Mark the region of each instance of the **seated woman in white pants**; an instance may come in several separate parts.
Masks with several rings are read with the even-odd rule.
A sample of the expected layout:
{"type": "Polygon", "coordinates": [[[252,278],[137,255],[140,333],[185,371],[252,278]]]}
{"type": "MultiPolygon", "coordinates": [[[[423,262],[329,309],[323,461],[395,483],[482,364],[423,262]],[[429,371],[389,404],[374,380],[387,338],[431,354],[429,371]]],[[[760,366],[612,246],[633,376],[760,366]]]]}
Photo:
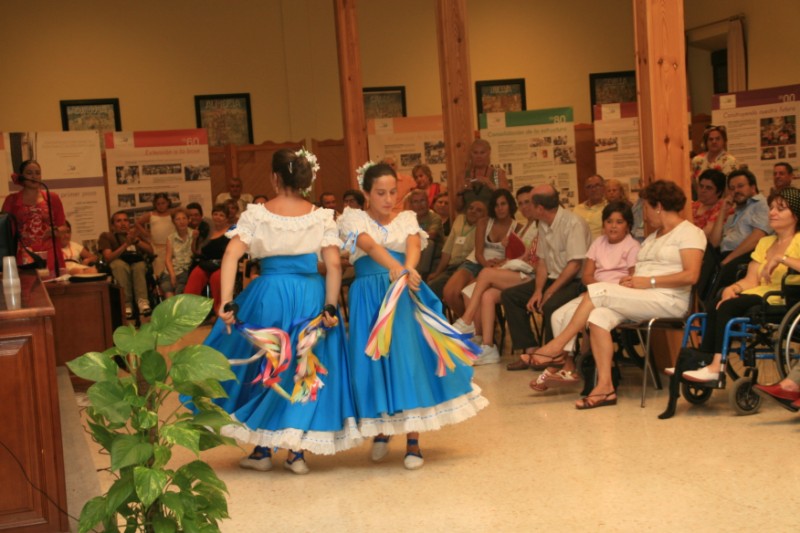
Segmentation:
{"type": "MultiPolygon", "coordinates": [[[[641,244],[630,235],[633,224],[633,214],[630,206],[622,202],[610,202],[602,211],[603,234],[594,241],[587,252],[582,274],[582,283],[587,286],[600,282],[618,283],[620,279],[633,274],[641,244]]],[[[546,391],[550,385],[576,384],[580,381],[575,372],[574,359],[571,355],[573,351],[576,337],[571,337],[563,347],[564,365],[562,369],[552,368],[544,370],[538,377],[531,381],[530,386],[534,391],[546,391]]],[[[563,305],[552,314],[551,323],[555,337],[565,330],[583,298],[580,296],[563,305]]]]}
{"type": "Polygon", "coordinates": [[[639,252],[634,275],[622,278],[619,283],[602,282],[589,285],[567,327],[550,342],[539,349],[534,358],[536,365],[563,360],[563,346],[588,324],[592,349],[597,368],[597,382],[590,394],[577,402],[576,409],[587,409],[616,404],[617,400],[611,377],[613,350],[611,330],[625,320],[639,321],[655,317],[680,317],[688,310],[691,286],[697,282],[707,239],[702,230],[681,216],[687,197],[675,183],[659,179],[642,191],[645,221],[656,230],[646,238],[639,252]]]}

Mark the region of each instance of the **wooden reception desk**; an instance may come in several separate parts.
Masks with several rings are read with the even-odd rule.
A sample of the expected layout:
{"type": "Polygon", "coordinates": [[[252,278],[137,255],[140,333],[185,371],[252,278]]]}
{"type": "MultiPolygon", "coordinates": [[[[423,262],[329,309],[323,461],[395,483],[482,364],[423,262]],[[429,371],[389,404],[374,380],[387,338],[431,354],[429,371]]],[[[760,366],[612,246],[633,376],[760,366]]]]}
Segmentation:
{"type": "Polygon", "coordinates": [[[57,384],[55,370],[56,362],[53,331],[54,308],[43,285],[36,276],[25,273],[21,275],[21,309],[9,309],[4,294],[0,299],[0,440],[2,444],[0,448],[0,531],[31,532],[69,531],[68,517],[57,508],[67,509],[57,384]],[[54,503],[32,487],[31,483],[47,494],[54,503]],[[21,465],[15,462],[12,453],[21,465]]]}

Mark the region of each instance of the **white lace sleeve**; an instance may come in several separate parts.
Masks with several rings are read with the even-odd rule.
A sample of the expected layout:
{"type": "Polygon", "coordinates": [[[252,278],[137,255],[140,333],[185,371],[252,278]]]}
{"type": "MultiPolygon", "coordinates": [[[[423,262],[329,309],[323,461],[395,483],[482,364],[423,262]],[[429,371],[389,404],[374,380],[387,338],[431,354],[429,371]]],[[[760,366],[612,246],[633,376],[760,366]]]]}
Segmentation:
{"type": "Polygon", "coordinates": [[[249,247],[251,243],[257,227],[266,212],[262,205],[253,204],[249,204],[245,212],[241,214],[237,224],[224,234],[230,239],[238,235],[241,241],[249,247]]]}
{"type": "Polygon", "coordinates": [[[395,221],[402,232],[407,235],[419,235],[420,239],[420,250],[424,250],[428,244],[428,234],[419,225],[416,214],[412,211],[403,211],[397,215],[395,221]]]}
{"type": "Polygon", "coordinates": [[[330,246],[342,247],[342,241],[339,237],[339,232],[337,223],[334,219],[334,211],[330,209],[318,209],[319,216],[324,226],[324,231],[320,247],[323,248],[330,246]]]}
{"type": "Polygon", "coordinates": [[[337,221],[340,239],[345,242],[351,234],[356,235],[360,233],[368,233],[368,215],[363,210],[348,208],[344,209],[342,214],[337,221]]]}

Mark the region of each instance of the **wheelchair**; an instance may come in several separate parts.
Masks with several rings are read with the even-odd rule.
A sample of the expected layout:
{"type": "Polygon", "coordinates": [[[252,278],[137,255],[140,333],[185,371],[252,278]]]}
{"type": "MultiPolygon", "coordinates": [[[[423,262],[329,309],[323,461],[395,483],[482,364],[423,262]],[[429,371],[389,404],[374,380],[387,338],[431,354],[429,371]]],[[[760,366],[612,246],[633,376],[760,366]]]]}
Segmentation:
{"type": "MultiPolygon", "coordinates": [[[[729,402],[738,415],[748,415],[756,413],[761,405],[762,398],[754,389],[754,385],[771,385],[786,377],[794,364],[800,359],[800,285],[786,282],[794,274],[789,274],[782,280],[782,290],[769,292],[764,296],[762,304],[751,309],[746,316],[732,319],[725,326],[722,348],[722,362],[719,382],[713,383],[699,383],[681,379],[680,390],[682,396],[691,404],[698,405],[706,403],[715,389],[725,389],[730,379],[728,396],[729,402]],[[769,303],[776,298],[784,298],[785,304],[769,303]]],[[[694,333],[702,335],[705,331],[706,313],[695,313],[688,318],[683,336],[682,346],[687,347],[694,333]]]]}

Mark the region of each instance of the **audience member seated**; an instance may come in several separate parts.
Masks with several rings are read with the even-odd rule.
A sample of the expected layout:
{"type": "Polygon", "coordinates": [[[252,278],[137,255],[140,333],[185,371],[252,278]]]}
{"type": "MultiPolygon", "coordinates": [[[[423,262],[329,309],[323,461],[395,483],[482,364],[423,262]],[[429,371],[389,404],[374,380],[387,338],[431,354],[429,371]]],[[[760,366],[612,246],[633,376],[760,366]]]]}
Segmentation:
{"type": "Polygon", "coordinates": [[[696,284],[707,239],[701,229],[681,216],[687,197],[674,182],[659,180],[649,185],[642,193],[645,203],[645,216],[649,226],[656,229],[645,240],[639,252],[634,275],[622,278],[619,283],[599,282],[588,287],[567,327],[551,341],[537,350],[532,359],[534,368],[548,367],[555,368],[564,363],[564,348],[569,340],[588,326],[592,351],[597,370],[597,381],[590,394],[576,403],[577,409],[587,409],[617,404],[617,398],[611,374],[613,351],[611,331],[625,320],[641,321],[655,317],[680,317],[685,315],[690,305],[691,285],[696,284]]]}
{"type": "Polygon", "coordinates": [[[210,231],[211,221],[203,217],[203,208],[198,202],[193,202],[186,205],[186,211],[189,218],[189,228],[193,236],[193,243],[202,242],[206,240],[210,231]]]}
{"type": "Polygon", "coordinates": [[[402,173],[398,170],[396,159],[392,156],[386,156],[380,161],[388,165],[395,171],[397,178],[397,190],[396,203],[393,212],[398,213],[408,208],[405,207],[407,195],[416,187],[416,183],[413,177],[407,174],[402,173]]]}
{"type": "Polygon", "coordinates": [[[612,178],[605,180],[605,195],[606,203],[621,202],[628,205],[632,205],[629,199],[627,188],[619,179],[612,178]]]}
{"type": "Polygon", "coordinates": [[[212,211],[212,226],[211,231],[207,239],[193,247],[197,252],[196,264],[191,270],[183,293],[202,295],[207,285],[209,286],[214,303],[213,312],[218,311],[220,304],[220,274],[219,270],[223,256],[229,240],[225,234],[230,226],[225,205],[215,205],[212,211]]]}
{"type": "Polygon", "coordinates": [[[702,339],[700,351],[709,355],[710,363],[702,368],[683,372],[683,376],[686,380],[698,382],[718,382],[721,362],[721,350],[725,326],[730,319],[746,315],[749,309],[762,303],[763,297],[768,291],[781,291],[781,281],[788,268],[800,268],[800,189],[786,188],[770,198],[769,225],[775,234],[760,239],[749,263],[746,276],[742,279],[725,288],[713,301],[713,305],[707,307],[706,332],[702,339]]]}
{"type": "Polygon", "coordinates": [[[228,191],[218,194],[214,204],[223,204],[228,200],[234,200],[238,205],[238,212],[240,213],[244,211],[249,203],[253,203],[253,196],[249,193],[243,193],[243,184],[240,178],[234,177],[228,181],[228,191]]]}
{"type": "Polygon", "coordinates": [[[517,224],[514,218],[517,207],[514,198],[507,189],[497,189],[492,193],[488,209],[489,218],[483,218],[479,220],[474,234],[475,244],[473,251],[451,277],[443,289],[444,301],[456,317],[463,315],[465,309],[462,290],[474,281],[482,268],[494,266],[505,259],[505,244],[507,236],[515,230],[517,224]]]}
{"type": "MultiPolygon", "coordinates": [[[[582,284],[587,287],[593,283],[602,282],[618,283],[623,277],[634,275],[634,269],[640,247],[640,243],[631,236],[630,229],[633,224],[633,216],[630,206],[622,202],[609,202],[603,211],[603,234],[591,244],[587,253],[582,275],[582,284]]],[[[547,369],[529,384],[535,391],[543,391],[554,385],[580,384],[575,367],[573,355],[576,336],[566,342],[563,349],[565,353],[564,367],[554,373],[547,369]]],[[[577,297],[559,308],[552,314],[551,323],[554,336],[557,337],[567,326],[583,298],[577,297]]],[[[587,335],[581,347],[582,353],[588,354],[590,349],[587,335]]]]}
{"type": "Polygon", "coordinates": [[[463,198],[463,206],[470,205],[473,200],[481,200],[488,205],[492,197],[492,193],[498,188],[509,189],[509,183],[504,170],[491,164],[491,145],[485,139],[477,139],[471,144],[468,164],[465,172],[463,198]]]}
{"type": "Polygon", "coordinates": [[[336,196],[332,193],[328,192],[324,192],[320,194],[318,206],[324,208],[333,210],[336,214],[337,210],[337,201],[336,196]]]}
{"type": "Polygon", "coordinates": [[[599,175],[595,175],[587,178],[584,183],[584,189],[586,193],[586,201],[575,206],[572,211],[587,222],[593,240],[599,237],[602,231],[602,212],[606,204],[606,196],[605,181],[603,177],[599,175]]]}
{"type": "Polygon", "coordinates": [[[238,221],[241,211],[239,205],[235,200],[229,199],[224,202],[223,204],[226,213],[227,219],[229,225],[235,225],[238,221]]]}
{"type": "Polygon", "coordinates": [[[774,165],[773,170],[773,187],[770,194],[774,194],[788,187],[791,187],[794,178],[793,173],[793,168],[791,164],[787,162],[779,162],[774,165]]]}
{"type": "Polygon", "coordinates": [[[792,368],[787,377],[776,384],[772,385],[765,385],[755,384],[754,388],[760,395],[774,400],[783,407],[793,412],[800,412],[800,364],[796,364],[792,368]]]}
{"type": "Polygon", "coordinates": [[[738,168],[736,158],[726,152],[727,146],[727,134],[725,126],[717,126],[711,125],[703,132],[703,145],[707,151],[692,158],[690,163],[692,175],[692,184],[695,191],[699,177],[705,170],[712,169],[718,170],[727,176],[733,171],[738,168]]]}
{"type": "Polygon", "coordinates": [[[449,197],[447,191],[439,193],[435,198],[433,205],[433,210],[442,220],[443,235],[445,237],[449,236],[451,229],[451,224],[449,202],[449,197]]]}
{"type": "Polygon", "coordinates": [[[699,176],[697,186],[697,195],[698,199],[692,203],[692,208],[693,222],[702,229],[709,239],[715,222],[718,218],[724,202],[722,197],[726,190],[726,177],[721,171],[713,169],[707,169],[699,176]]]}
{"type": "Polygon", "coordinates": [[[164,296],[168,298],[183,292],[188,279],[189,271],[192,261],[192,233],[188,228],[189,220],[186,211],[180,207],[172,212],[172,222],[177,230],[167,238],[166,257],[165,261],[166,265],[165,270],[158,279],[160,288],[164,296]]]}
{"type": "MultiPolygon", "coordinates": [[[[748,263],[750,254],[760,239],[771,232],[768,219],[769,209],[765,198],[759,194],[755,176],[747,169],[733,171],[727,178],[728,194],[724,197],[721,211],[712,228],[708,240],[718,253],[706,258],[706,262],[711,260],[713,266],[720,265],[716,284],[710,285],[707,278],[701,277],[700,285],[709,287],[710,293],[708,297],[713,298],[716,288],[730,285],[736,280],[739,267],[748,263]]],[[[709,270],[707,263],[702,276],[706,276],[709,270]]]]}
{"type": "Polygon", "coordinates": [[[529,312],[537,311],[542,314],[544,322],[544,341],[552,339],[551,317],[554,311],[581,293],[580,277],[584,260],[592,239],[587,224],[583,218],[561,207],[557,191],[550,185],[539,185],[533,191],[534,216],[539,222],[539,233],[537,245],[537,261],[534,279],[502,291],[501,296],[513,347],[525,351],[521,359],[506,366],[508,370],[528,369],[530,360],[524,354],[532,354],[535,350],[536,341],[532,333],[529,312]]]}
{"type": "Polygon", "coordinates": [[[363,210],[365,205],[366,200],[364,195],[361,191],[352,189],[346,191],[343,195],[343,207],[349,207],[353,209],[359,209],[363,210]]]}
{"type": "Polygon", "coordinates": [[[172,223],[171,214],[172,202],[166,193],[155,193],[152,200],[153,211],[141,215],[136,221],[136,227],[139,231],[150,243],[154,249],[155,257],[153,261],[153,269],[155,277],[159,277],[165,266],[166,242],[168,236],[176,230],[172,223]]]}
{"type": "Polygon", "coordinates": [[[429,166],[422,164],[415,166],[412,170],[412,176],[415,180],[416,184],[416,188],[425,192],[427,196],[428,206],[433,209],[434,206],[434,201],[441,191],[441,187],[439,183],[434,182],[431,170],[429,166]]]}
{"type": "Polygon", "coordinates": [[[428,234],[428,246],[422,251],[419,263],[417,269],[420,275],[424,278],[433,270],[433,265],[438,264],[441,253],[444,238],[442,230],[442,221],[440,217],[429,208],[427,196],[424,190],[417,189],[413,189],[409,195],[409,208],[416,213],[418,223],[421,229],[428,234]]]}
{"type": "Polygon", "coordinates": [[[466,309],[462,317],[457,320],[453,327],[463,332],[474,332],[480,327],[481,335],[475,342],[481,345],[481,353],[474,364],[479,365],[497,363],[500,359],[500,354],[494,341],[494,325],[496,317],[496,307],[500,302],[501,290],[518,284],[531,278],[535,270],[535,257],[538,232],[531,195],[533,187],[524,185],[516,192],[517,203],[522,214],[526,219],[526,224],[518,229],[516,234],[521,242],[518,247],[506,245],[506,258],[495,266],[482,269],[478,275],[470,296],[465,296],[466,309]],[[513,248],[519,248],[519,256],[515,249],[512,253],[513,248]]]}
{"type": "Polygon", "coordinates": [[[265,195],[256,195],[255,197],[254,195],[253,203],[259,205],[261,205],[267,203],[268,199],[269,198],[265,195]]]}
{"type": "Polygon", "coordinates": [[[440,299],[444,299],[444,287],[457,270],[474,250],[475,242],[475,228],[479,220],[487,216],[487,207],[483,202],[476,200],[470,205],[465,214],[458,215],[454,221],[452,230],[444,245],[440,261],[436,269],[428,278],[427,283],[431,289],[440,299]]]}
{"type": "Polygon", "coordinates": [[[88,250],[81,244],[71,240],[71,223],[66,219],[64,225],[59,228],[59,237],[66,268],[69,275],[97,273],[97,269],[93,267],[98,258],[88,250]]]}
{"type": "Polygon", "coordinates": [[[132,314],[131,297],[135,299],[140,314],[146,316],[150,314],[150,309],[146,277],[147,273],[147,258],[154,253],[153,247],[137,227],[131,227],[127,214],[123,211],[117,211],[111,218],[111,231],[101,234],[98,240],[98,248],[105,262],[110,268],[115,281],[121,286],[125,294],[125,301],[126,317],[131,318],[132,314]]]}

